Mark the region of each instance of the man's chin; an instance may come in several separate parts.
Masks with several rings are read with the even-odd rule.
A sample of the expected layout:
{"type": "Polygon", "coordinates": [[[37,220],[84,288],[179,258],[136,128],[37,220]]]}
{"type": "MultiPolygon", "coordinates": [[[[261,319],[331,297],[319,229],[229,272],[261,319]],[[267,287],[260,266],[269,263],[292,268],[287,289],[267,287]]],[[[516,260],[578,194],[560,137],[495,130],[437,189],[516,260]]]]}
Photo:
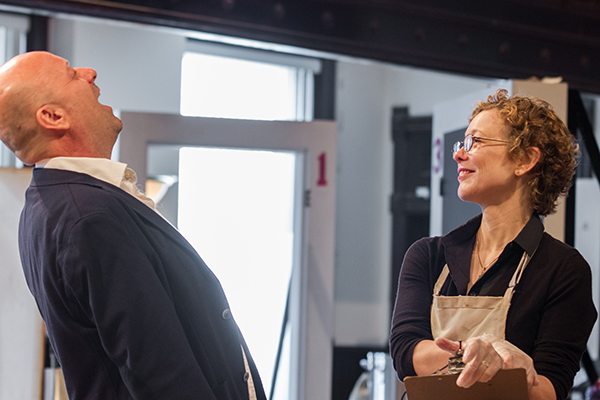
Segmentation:
{"type": "Polygon", "coordinates": [[[117,131],[118,134],[123,128],[123,124],[122,120],[118,117],[113,114],[114,121],[115,127],[115,128],[117,131]]]}

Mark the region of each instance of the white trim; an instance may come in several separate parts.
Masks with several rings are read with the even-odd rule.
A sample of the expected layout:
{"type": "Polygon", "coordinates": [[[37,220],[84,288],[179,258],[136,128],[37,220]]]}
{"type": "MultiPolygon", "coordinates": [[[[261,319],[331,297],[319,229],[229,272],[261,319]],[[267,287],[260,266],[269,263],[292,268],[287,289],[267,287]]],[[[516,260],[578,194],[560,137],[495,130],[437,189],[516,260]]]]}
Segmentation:
{"type": "Polygon", "coordinates": [[[319,59],[300,56],[258,49],[197,40],[192,39],[188,39],[186,45],[186,51],[240,59],[251,61],[267,63],[307,69],[316,74],[320,73],[321,69],[321,62],[319,59]]]}
{"type": "MultiPolygon", "coordinates": [[[[26,51],[26,34],[30,27],[30,20],[28,16],[0,13],[0,64],[3,64],[13,57],[26,51]]],[[[23,164],[4,144],[0,142],[0,167],[16,167],[21,168],[23,164]]]]}
{"type": "Polygon", "coordinates": [[[11,14],[0,13],[0,26],[6,27],[8,29],[14,29],[23,33],[27,32],[30,28],[30,21],[29,16],[23,16],[19,15],[11,14]]]}

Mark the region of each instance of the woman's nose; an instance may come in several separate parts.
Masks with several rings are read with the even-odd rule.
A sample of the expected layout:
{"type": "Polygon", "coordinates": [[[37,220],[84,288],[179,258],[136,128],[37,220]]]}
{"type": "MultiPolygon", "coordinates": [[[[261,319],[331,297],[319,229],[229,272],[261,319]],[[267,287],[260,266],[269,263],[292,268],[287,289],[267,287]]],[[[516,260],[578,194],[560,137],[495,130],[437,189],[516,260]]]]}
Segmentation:
{"type": "Polygon", "coordinates": [[[95,70],[90,68],[75,68],[76,71],[78,76],[86,80],[91,84],[95,81],[97,74],[95,70]]]}
{"type": "Polygon", "coordinates": [[[453,154],[453,159],[457,162],[458,162],[465,159],[466,158],[468,153],[463,149],[465,148],[461,146],[460,149],[453,154]]]}

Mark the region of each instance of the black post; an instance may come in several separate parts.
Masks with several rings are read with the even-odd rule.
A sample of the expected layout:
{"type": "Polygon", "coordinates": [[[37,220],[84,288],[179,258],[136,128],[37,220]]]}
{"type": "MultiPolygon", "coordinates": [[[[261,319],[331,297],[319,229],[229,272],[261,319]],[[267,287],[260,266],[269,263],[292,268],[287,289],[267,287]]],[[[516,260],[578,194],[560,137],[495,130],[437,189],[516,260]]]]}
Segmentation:
{"type": "MultiPolygon", "coordinates": [[[[568,121],[569,129],[573,135],[581,134],[582,142],[590,157],[591,164],[596,177],[600,184],[600,151],[593,132],[593,128],[582,101],[579,91],[574,89],[569,89],[568,106],[568,121]]],[[[570,189],[566,205],[565,242],[574,247],[575,227],[575,178],[570,189]]],[[[594,385],[599,377],[594,363],[586,349],[582,357],[581,363],[587,375],[590,385],[594,385]]]]}
{"type": "Polygon", "coordinates": [[[48,39],[48,22],[49,18],[44,16],[36,15],[30,15],[30,29],[27,34],[27,51],[46,51],[48,48],[47,37],[48,39]]]}

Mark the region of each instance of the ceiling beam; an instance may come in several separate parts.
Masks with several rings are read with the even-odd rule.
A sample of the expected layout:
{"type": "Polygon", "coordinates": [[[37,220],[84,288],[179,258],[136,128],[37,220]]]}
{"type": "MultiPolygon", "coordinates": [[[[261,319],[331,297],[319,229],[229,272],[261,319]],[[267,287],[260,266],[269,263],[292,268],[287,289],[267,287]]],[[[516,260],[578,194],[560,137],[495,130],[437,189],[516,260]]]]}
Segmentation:
{"type": "Polygon", "coordinates": [[[214,0],[0,0],[0,4],[26,7],[35,10],[78,14],[158,25],[244,38],[436,70],[493,78],[519,78],[561,76],[573,87],[588,92],[600,93],[600,0],[496,0],[492,2],[468,0],[214,0]]]}

